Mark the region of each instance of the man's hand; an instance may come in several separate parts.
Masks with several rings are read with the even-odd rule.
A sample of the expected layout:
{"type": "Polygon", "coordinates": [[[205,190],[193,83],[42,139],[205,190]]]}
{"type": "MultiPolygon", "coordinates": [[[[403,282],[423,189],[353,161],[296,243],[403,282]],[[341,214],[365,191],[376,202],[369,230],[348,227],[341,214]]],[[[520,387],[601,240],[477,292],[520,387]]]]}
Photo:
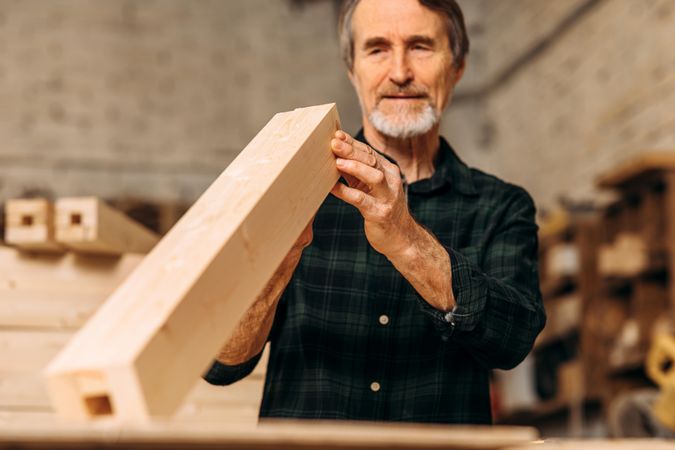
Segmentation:
{"type": "Polygon", "coordinates": [[[397,269],[429,304],[442,311],[450,311],[455,304],[452,287],[451,264],[449,254],[432,234],[416,222],[409,212],[399,168],[365,144],[357,141],[342,131],[338,131],[331,143],[338,169],[347,181],[349,186],[339,182],[330,191],[337,197],[358,208],[364,219],[366,237],[374,249],[387,257],[397,269]]]}
{"type": "Polygon", "coordinates": [[[343,131],[337,131],[330,145],[337,158],[336,163],[338,169],[347,181],[348,185],[338,182],[331,191],[333,195],[358,208],[364,218],[366,237],[374,249],[391,259],[406,253],[412,244],[411,239],[418,226],[410,215],[399,168],[365,144],[354,139],[343,131]]]}

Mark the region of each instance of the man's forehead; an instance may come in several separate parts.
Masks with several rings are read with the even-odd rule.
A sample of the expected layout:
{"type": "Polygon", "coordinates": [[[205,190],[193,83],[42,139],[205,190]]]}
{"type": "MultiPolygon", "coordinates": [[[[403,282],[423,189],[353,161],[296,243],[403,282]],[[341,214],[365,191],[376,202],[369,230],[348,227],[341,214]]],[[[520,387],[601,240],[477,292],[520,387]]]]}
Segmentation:
{"type": "Polygon", "coordinates": [[[441,39],[446,36],[445,29],[445,22],[443,16],[439,13],[421,5],[418,0],[361,0],[355,9],[352,19],[352,32],[354,40],[360,42],[375,38],[404,39],[410,36],[426,36],[441,39]]]}

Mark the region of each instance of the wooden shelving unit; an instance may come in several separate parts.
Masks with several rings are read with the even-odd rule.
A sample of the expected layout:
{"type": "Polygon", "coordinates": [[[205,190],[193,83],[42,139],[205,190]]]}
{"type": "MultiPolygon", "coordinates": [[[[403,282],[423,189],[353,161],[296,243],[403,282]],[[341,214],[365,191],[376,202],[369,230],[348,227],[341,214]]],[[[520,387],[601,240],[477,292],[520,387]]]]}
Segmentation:
{"type": "Polygon", "coordinates": [[[562,211],[541,227],[539,236],[540,286],[547,314],[547,324],[535,343],[531,357],[535,360],[533,380],[537,401],[529,406],[506,411],[497,417],[497,422],[507,424],[542,424],[548,421],[563,422],[571,436],[583,436],[583,419],[586,412],[597,408],[597,396],[585,378],[585,360],[582,353],[586,337],[581,326],[596,280],[597,239],[595,235],[597,221],[593,213],[571,214],[562,211]]]}
{"type": "Polygon", "coordinates": [[[598,187],[611,190],[617,195],[617,200],[605,207],[598,221],[600,243],[598,263],[598,284],[583,327],[592,335],[591,344],[587,350],[587,358],[596,362],[592,375],[594,382],[600,387],[605,411],[609,411],[615,398],[628,390],[653,385],[644,372],[644,363],[654,329],[669,330],[674,311],[675,293],[675,260],[675,155],[667,153],[648,153],[601,176],[598,181],[598,187]]]}

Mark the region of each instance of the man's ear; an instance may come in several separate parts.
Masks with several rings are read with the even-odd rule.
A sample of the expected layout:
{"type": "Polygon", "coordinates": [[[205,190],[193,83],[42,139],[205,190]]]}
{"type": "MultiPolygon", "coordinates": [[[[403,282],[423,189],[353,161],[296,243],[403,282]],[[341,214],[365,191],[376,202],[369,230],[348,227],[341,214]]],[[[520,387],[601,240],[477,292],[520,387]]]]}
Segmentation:
{"type": "Polygon", "coordinates": [[[453,84],[457,85],[459,83],[463,76],[466,68],[466,57],[462,62],[460,66],[456,69],[455,83],[453,84]]]}
{"type": "Polygon", "coordinates": [[[348,70],[347,75],[353,87],[356,88],[355,83],[353,71],[353,67],[349,69],[348,70]]]}

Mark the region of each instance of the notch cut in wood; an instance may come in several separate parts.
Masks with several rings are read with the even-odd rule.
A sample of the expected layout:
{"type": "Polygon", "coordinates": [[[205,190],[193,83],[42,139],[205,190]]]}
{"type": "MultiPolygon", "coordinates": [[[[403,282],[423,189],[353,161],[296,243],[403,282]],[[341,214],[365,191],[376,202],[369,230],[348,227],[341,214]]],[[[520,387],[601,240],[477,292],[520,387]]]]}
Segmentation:
{"type": "Polygon", "coordinates": [[[6,221],[5,238],[8,243],[22,249],[43,252],[64,252],[63,246],[56,242],[54,228],[54,206],[49,200],[42,198],[33,199],[11,199],[6,202],[5,207],[6,221]]]}
{"type": "Polygon", "coordinates": [[[56,240],[67,247],[83,252],[101,254],[119,255],[123,253],[148,253],[156,244],[159,240],[159,236],[119,211],[109,206],[103,201],[95,197],[75,197],[58,199],[56,203],[56,240]]]}
{"type": "Polygon", "coordinates": [[[48,387],[55,408],[62,416],[75,419],[95,419],[101,414],[124,421],[144,421],[153,416],[167,416],[174,413],[194,384],[209,366],[247,309],[252,305],[340,176],[329,144],[340,123],[334,103],[277,114],[259,133],[150,253],[49,366],[46,372],[48,387]],[[81,376],[94,373],[100,382],[94,392],[82,387],[81,376]],[[110,408],[98,407],[109,400],[110,408]]]}

